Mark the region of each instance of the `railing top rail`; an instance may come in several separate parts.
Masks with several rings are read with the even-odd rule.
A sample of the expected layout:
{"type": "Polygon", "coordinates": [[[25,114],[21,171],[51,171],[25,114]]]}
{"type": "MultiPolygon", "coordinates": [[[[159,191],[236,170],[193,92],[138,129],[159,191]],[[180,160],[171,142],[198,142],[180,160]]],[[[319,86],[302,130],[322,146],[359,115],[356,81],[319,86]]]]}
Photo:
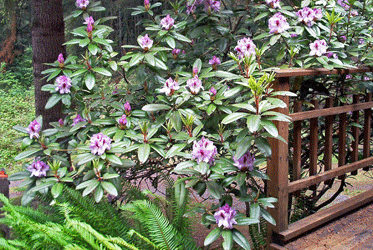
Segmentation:
{"type": "Polygon", "coordinates": [[[297,69],[282,69],[274,70],[275,73],[277,78],[284,77],[307,76],[322,75],[348,74],[352,73],[356,73],[373,72],[373,67],[369,67],[362,66],[355,68],[337,69],[329,70],[325,68],[319,68],[297,69]]]}

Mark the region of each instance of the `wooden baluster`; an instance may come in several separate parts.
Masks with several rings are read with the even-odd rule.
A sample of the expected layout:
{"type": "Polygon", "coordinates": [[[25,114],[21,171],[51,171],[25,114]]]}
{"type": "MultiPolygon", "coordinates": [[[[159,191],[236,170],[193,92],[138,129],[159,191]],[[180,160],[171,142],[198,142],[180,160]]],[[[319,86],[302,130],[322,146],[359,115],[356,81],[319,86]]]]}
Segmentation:
{"type": "MultiPolygon", "coordinates": [[[[324,154],[324,163],[325,161],[324,171],[327,171],[332,169],[332,160],[333,156],[332,152],[333,140],[333,130],[334,116],[325,116],[325,142],[324,149],[325,147],[324,154]]],[[[327,98],[325,108],[329,108],[333,107],[334,99],[335,98],[327,98]]],[[[329,180],[324,182],[326,183],[324,184],[331,185],[332,185],[333,181],[334,180],[329,180]]]]}
{"type": "MultiPolygon", "coordinates": [[[[345,113],[343,113],[339,115],[339,138],[338,157],[338,165],[339,167],[345,165],[346,161],[346,138],[347,118],[347,114],[345,113]]],[[[345,177],[345,175],[341,175],[343,176],[339,176],[338,179],[344,179],[345,177]]]]}
{"type": "MultiPolygon", "coordinates": [[[[352,143],[352,149],[351,162],[355,162],[358,161],[358,157],[359,151],[358,152],[359,140],[359,128],[356,126],[352,126],[352,135],[354,140],[352,143]]],[[[352,115],[353,122],[358,124],[359,122],[359,111],[354,111],[352,115]]],[[[354,95],[353,98],[353,103],[355,104],[359,103],[360,95],[354,95]]],[[[350,173],[353,175],[357,175],[358,171],[357,170],[350,173]]]]}
{"type": "MultiPolygon", "coordinates": [[[[314,118],[310,119],[310,147],[309,151],[310,153],[309,158],[310,156],[309,176],[312,176],[317,174],[318,154],[318,118],[314,118]]],[[[314,110],[318,109],[318,100],[312,100],[312,104],[315,106],[311,109],[315,109],[314,110]]],[[[316,189],[316,185],[310,187],[310,189],[315,191],[316,189]]]]}
{"type": "MultiPolygon", "coordinates": [[[[368,158],[370,155],[370,149],[371,129],[371,121],[372,111],[371,109],[367,109],[365,110],[364,111],[364,137],[363,152],[363,156],[364,158],[368,158]]],[[[372,93],[368,93],[365,98],[365,101],[368,102],[372,101],[372,93]]],[[[370,167],[366,167],[362,169],[368,172],[369,168],[370,167]]]]}
{"type": "MultiPolygon", "coordinates": [[[[277,233],[284,231],[288,228],[288,175],[289,172],[288,167],[288,144],[273,138],[269,138],[268,140],[272,150],[272,155],[268,157],[267,166],[267,173],[270,179],[267,183],[267,196],[278,198],[278,202],[275,204],[275,208],[269,208],[268,210],[276,222],[276,226],[268,225],[268,240],[271,241],[275,238],[272,233],[273,231],[277,233]]],[[[275,91],[289,91],[289,77],[284,77],[282,78],[277,78],[273,86],[275,91]]],[[[277,128],[281,137],[288,141],[289,127],[289,122],[273,121],[277,128]]],[[[278,98],[284,101],[287,107],[286,108],[276,109],[276,111],[288,115],[289,113],[289,97],[285,96],[278,96],[278,98]]]]}
{"type": "MultiPolygon", "coordinates": [[[[294,141],[293,148],[293,162],[292,177],[292,181],[299,180],[301,177],[301,158],[302,150],[301,146],[302,141],[301,137],[302,125],[302,121],[295,121],[293,124],[294,128],[293,137],[294,141]]],[[[300,101],[295,101],[294,104],[294,112],[300,112],[302,108],[302,102],[300,101]]],[[[300,191],[297,191],[294,195],[299,196],[300,195],[300,191]]]]}

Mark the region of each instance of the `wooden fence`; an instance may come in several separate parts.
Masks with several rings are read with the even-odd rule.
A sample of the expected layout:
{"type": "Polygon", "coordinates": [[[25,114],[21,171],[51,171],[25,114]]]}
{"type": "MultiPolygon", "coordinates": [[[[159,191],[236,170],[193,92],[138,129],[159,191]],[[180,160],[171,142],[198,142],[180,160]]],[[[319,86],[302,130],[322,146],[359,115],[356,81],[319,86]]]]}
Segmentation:
{"type": "MultiPolygon", "coordinates": [[[[282,245],[288,241],[337,217],[342,215],[367,203],[373,201],[373,189],[348,199],[333,206],[319,211],[294,223],[289,224],[289,197],[307,188],[312,189],[321,182],[331,182],[335,177],[343,178],[346,173],[356,174],[358,170],[362,168],[366,169],[373,164],[373,158],[370,154],[371,147],[370,143],[372,111],[373,104],[372,99],[372,93],[365,95],[364,101],[360,102],[362,98],[357,95],[353,97],[353,104],[333,107],[333,99],[328,99],[324,108],[319,109],[317,101],[313,102],[315,110],[301,111],[301,101],[295,101],[292,105],[294,112],[289,115],[289,97],[281,97],[288,107],[278,111],[291,117],[293,125],[292,134],[292,152],[289,152],[288,144],[276,139],[271,139],[272,155],[268,160],[267,172],[271,180],[268,183],[268,196],[276,197],[278,201],[275,208],[269,210],[276,221],[276,226],[269,226],[269,241],[282,245]],[[353,127],[351,133],[354,139],[353,145],[348,145],[352,150],[351,163],[346,164],[346,135],[347,121],[346,117],[348,112],[352,112],[352,119],[358,124],[360,111],[364,114],[364,122],[362,132],[364,137],[362,149],[363,153],[363,159],[358,159],[359,144],[358,146],[360,132],[358,127],[353,127]],[[308,144],[309,150],[309,176],[301,179],[301,153],[302,149],[301,124],[304,120],[309,120],[309,140],[308,144]],[[321,117],[325,117],[323,129],[325,134],[324,155],[324,165],[321,172],[318,166],[318,133],[320,129],[318,122],[321,117]],[[335,116],[339,116],[338,123],[338,167],[332,168],[332,126],[337,120],[335,116]],[[292,157],[292,168],[289,172],[289,157],[292,157]]],[[[276,71],[276,81],[274,85],[275,91],[289,91],[290,87],[289,81],[290,77],[345,74],[356,73],[373,72],[373,69],[362,67],[354,69],[332,70],[322,69],[293,69],[276,71]]],[[[277,121],[274,123],[278,127],[280,136],[289,142],[289,123],[277,121]]]]}

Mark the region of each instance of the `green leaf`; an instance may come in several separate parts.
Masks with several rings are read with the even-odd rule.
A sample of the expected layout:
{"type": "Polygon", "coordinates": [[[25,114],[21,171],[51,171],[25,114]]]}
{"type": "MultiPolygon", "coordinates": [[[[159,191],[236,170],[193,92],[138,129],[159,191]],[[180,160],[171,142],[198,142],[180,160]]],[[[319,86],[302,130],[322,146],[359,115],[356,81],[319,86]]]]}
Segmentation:
{"type": "Polygon", "coordinates": [[[29,133],[27,131],[26,128],[19,125],[15,125],[14,127],[13,125],[13,129],[14,129],[19,132],[27,134],[29,133]]]}
{"type": "Polygon", "coordinates": [[[195,170],[199,172],[203,175],[207,174],[207,173],[209,169],[209,164],[205,162],[201,161],[203,162],[201,162],[194,167],[195,170]]]}
{"type": "Polygon", "coordinates": [[[274,124],[274,123],[268,120],[263,120],[262,119],[261,124],[267,132],[271,134],[274,137],[278,137],[278,132],[277,128],[274,124]]]}
{"type": "Polygon", "coordinates": [[[150,145],[148,144],[141,144],[138,149],[138,158],[141,163],[142,163],[146,162],[149,156],[150,152],[150,145]]]}
{"type": "Polygon", "coordinates": [[[237,224],[238,225],[249,225],[258,224],[260,222],[259,219],[248,217],[244,217],[242,218],[236,218],[237,224]]]}
{"type": "Polygon", "coordinates": [[[174,38],[173,38],[169,36],[168,35],[165,39],[165,40],[169,46],[173,49],[175,48],[175,42],[174,38]]]}
{"type": "Polygon", "coordinates": [[[208,106],[206,113],[207,112],[208,115],[210,115],[216,110],[216,106],[212,103],[208,106]]]}
{"type": "Polygon", "coordinates": [[[223,244],[222,245],[224,250],[231,250],[233,246],[233,238],[232,231],[230,230],[223,230],[222,232],[222,236],[224,240],[223,244]]]}
{"type": "Polygon", "coordinates": [[[215,71],[215,76],[217,77],[226,78],[230,80],[236,79],[240,78],[240,76],[226,71],[215,71]]]}
{"type": "Polygon", "coordinates": [[[95,77],[93,73],[88,73],[85,77],[85,84],[88,90],[90,90],[94,87],[95,83],[95,77]]]}
{"type": "Polygon", "coordinates": [[[187,145],[185,144],[176,144],[172,146],[167,152],[165,156],[165,158],[169,158],[174,156],[178,153],[182,151],[181,150],[187,145]]]}
{"type": "Polygon", "coordinates": [[[96,189],[96,188],[100,183],[101,182],[96,179],[91,182],[90,183],[85,189],[83,192],[82,196],[84,197],[85,196],[89,194],[94,190],[96,189]]]}
{"type": "Polygon", "coordinates": [[[268,142],[265,138],[260,137],[255,139],[255,144],[259,150],[265,157],[269,157],[271,154],[271,148],[268,142]]]}
{"type": "Polygon", "coordinates": [[[212,243],[219,238],[222,233],[222,229],[220,227],[216,227],[218,228],[213,229],[207,236],[205,239],[204,244],[204,246],[206,246],[212,243]]]}
{"type": "Polygon", "coordinates": [[[214,181],[209,181],[207,182],[206,182],[208,189],[211,195],[216,199],[221,199],[222,195],[223,194],[225,193],[224,189],[214,181]]]}
{"type": "Polygon", "coordinates": [[[191,43],[192,41],[188,38],[180,34],[175,32],[175,33],[172,34],[174,38],[180,41],[185,41],[183,42],[191,43]]]}
{"type": "Polygon", "coordinates": [[[173,171],[183,170],[184,169],[193,167],[197,164],[196,163],[195,161],[184,161],[186,162],[182,162],[178,164],[177,165],[173,171]]]}
{"type": "Polygon", "coordinates": [[[36,153],[41,152],[41,149],[37,148],[35,148],[22,152],[15,157],[14,160],[16,161],[26,158],[28,158],[35,155],[36,153]]]}
{"type": "Polygon", "coordinates": [[[56,105],[62,98],[62,96],[57,94],[55,94],[53,95],[49,98],[47,103],[46,104],[45,109],[49,109],[56,105]]]}
{"type": "Polygon", "coordinates": [[[102,180],[101,185],[105,191],[106,190],[109,194],[116,196],[118,195],[117,189],[115,187],[112,183],[103,181],[102,180]]]}
{"type": "Polygon", "coordinates": [[[233,122],[237,120],[248,116],[250,114],[240,112],[236,112],[231,114],[230,114],[225,117],[222,121],[223,124],[228,124],[233,122]]]}
{"type": "Polygon", "coordinates": [[[88,46],[88,50],[90,51],[92,55],[96,55],[98,50],[98,46],[96,44],[90,43],[88,46]]]}
{"type": "Polygon", "coordinates": [[[174,189],[175,187],[175,199],[177,204],[180,208],[184,205],[187,195],[187,190],[185,186],[185,182],[180,182],[176,184],[175,183],[174,189]]]}
{"type": "Polygon", "coordinates": [[[247,152],[251,145],[251,140],[252,142],[253,137],[249,136],[247,136],[244,138],[238,143],[236,151],[234,158],[237,159],[239,159],[247,152]]]}
{"type": "Polygon", "coordinates": [[[232,232],[233,236],[233,240],[239,245],[246,250],[251,250],[250,245],[248,241],[244,235],[236,229],[233,229],[232,232]]]}
{"type": "Polygon", "coordinates": [[[110,67],[113,71],[117,71],[117,63],[114,61],[109,61],[108,63],[110,67]]]}
{"type": "Polygon", "coordinates": [[[144,59],[144,54],[140,53],[136,53],[138,54],[135,54],[132,58],[129,63],[129,67],[131,67],[137,65],[140,61],[144,59]]]}
{"type": "Polygon", "coordinates": [[[106,159],[115,164],[119,165],[123,164],[122,163],[119,157],[114,154],[107,154],[106,157],[106,159]]]}
{"type": "Polygon", "coordinates": [[[51,191],[51,195],[52,193],[53,198],[57,198],[62,192],[63,188],[63,184],[61,183],[57,183],[52,187],[51,191]]]}
{"type": "Polygon", "coordinates": [[[171,109],[171,106],[163,104],[150,104],[143,106],[142,110],[144,111],[151,112],[158,111],[160,110],[171,109]]]}
{"type": "Polygon", "coordinates": [[[260,211],[263,218],[271,224],[274,225],[276,225],[276,223],[272,216],[269,213],[269,212],[264,209],[265,208],[260,207],[260,211]]]}
{"type": "Polygon", "coordinates": [[[119,174],[113,174],[105,173],[102,178],[105,180],[116,178],[120,177],[119,176],[119,174]]]}
{"type": "Polygon", "coordinates": [[[155,66],[164,70],[167,70],[168,69],[165,63],[161,60],[157,58],[155,58],[155,66]]]}
{"type": "Polygon", "coordinates": [[[145,58],[148,63],[153,66],[155,66],[155,58],[153,54],[147,53],[146,55],[145,53],[145,58]]]}
{"type": "Polygon", "coordinates": [[[9,176],[8,179],[10,181],[15,181],[22,180],[26,178],[30,177],[30,172],[28,171],[20,171],[22,172],[17,172],[9,176]]]}
{"type": "Polygon", "coordinates": [[[100,202],[101,198],[102,200],[103,194],[103,187],[102,189],[101,185],[97,187],[95,192],[94,195],[95,200],[97,203],[100,202]]]}
{"type": "Polygon", "coordinates": [[[252,133],[256,132],[259,128],[261,123],[261,115],[250,115],[247,119],[247,127],[251,133],[252,133]]]}
{"type": "Polygon", "coordinates": [[[79,155],[79,160],[78,165],[82,165],[91,161],[96,158],[97,158],[97,156],[92,154],[93,153],[84,153],[86,154],[79,155]]]}
{"type": "Polygon", "coordinates": [[[112,75],[109,71],[103,68],[92,68],[92,72],[93,71],[102,75],[106,76],[111,77],[112,75]]]}

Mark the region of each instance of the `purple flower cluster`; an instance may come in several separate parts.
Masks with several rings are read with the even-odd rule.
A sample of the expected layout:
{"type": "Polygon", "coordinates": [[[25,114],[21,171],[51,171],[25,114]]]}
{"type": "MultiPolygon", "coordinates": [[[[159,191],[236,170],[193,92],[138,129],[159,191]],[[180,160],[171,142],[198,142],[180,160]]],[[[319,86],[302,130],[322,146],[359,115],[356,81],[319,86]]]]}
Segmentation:
{"type": "Polygon", "coordinates": [[[312,43],[310,43],[310,47],[311,51],[310,52],[310,56],[321,56],[326,53],[327,49],[327,45],[325,40],[323,38],[322,40],[318,39],[312,43]]]}
{"type": "Polygon", "coordinates": [[[89,0],[76,0],[76,6],[81,9],[86,9],[86,8],[89,4],[90,3],[89,0]]]}
{"type": "Polygon", "coordinates": [[[89,33],[93,31],[94,23],[95,23],[93,18],[91,15],[90,17],[86,17],[85,20],[86,21],[82,24],[86,24],[87,26],[87,32],[89,33]]]}
{"type": "Polygon", "coordinates": [[[70,93],[70,89],[72,85],[71,84],[71,79],[68,77],[63,75],[58,77],[57,77],[55,81],[56,86],[55,91],[59,91],[60,94],[70,93]]]}
{"type": "Polygon", "coordinates": [[[210,87],[212,88],[208,91],[214,96],[217,94],[217,91],[214,87],[210,87]]]}
{"type": "Polygon", "coordinates": [[[170,17],[169,13],[168,15],[161,20],[160,23],[163,29],[164,28],[166,30],[170,30],[174,25],[174,19],[170,17]]]}
{"type": "Polygon", "coordinates": [[[346,79],[352,79],[352,75],[351,74],[347,74],[349,75],[346,75],[346,79]]]}
{"type": "Polygon", "coordinates": [[[236,220],[234,218],[235,214],[236,216],[236,211],[227,204],[222,207],[220,207],[218,211],[214,213],[214,217],[218,226],[219,227],[223,226],[223,228],[231,229],[233,228],[233,224],[237,224],[236,220]]]}
{"type": "Polygon", "coordinates": [[[164,85],[162,89],[160,89],[161,94],[162,93],[164,93],[168,96],[170,96],[174,94],[176,90],[178,90],[180,88],[178,82],[173,80],[171,77],[164,83],[164,85]]]}
{"type": "Polygon", "coordinates": [[[266,4],[270,6],[270,7],[276,9],[274,8],[279,8],[279,9],[281,8],[280,4],[280,0],[266,0],[266,4]]]}
{"type": "Polygon", "coordinates": [[[106,150],[110,150],[111,148],[111,139],[106,135],[100,132],[101,133],[95,134],[93,135],[90,140],[90,145],[91,153],[95,155],[103,155],[106,150]]]}
{"type": "Polygon", "coordinates": [[[72,126],[74,126],[81,122],[85,122],[86,120],[87,119],[83,119],[78,113],[77,116],[73,119],[73,123],[72,126]]]}
{"type": "Polygon", "coordinates": [[[313,25],[316,20],[320,20],[322,17],[322,10],[317,8],[312,9],[308,7],[306,7],[296,12],[296,14],[298,17],[298,21],[304,23],[310,27],[313,25]]]}
{"type": "Polygon", "coordinates": [[[144,6],[146,10],[149,10],[150,8],[150,4],[149,0],[144,0],[144,6]]]}
{"type": "Polygon", "coordinates": [[[238,54],[238,56],[240,59],[246,56],[249,57],[252,55],[255,55],[255,50],[256,46],[250,38],[242,38],[237,42],[237,46],[235,48],[238,54]]]}
{"type": "Polygon", "coordinates": [[[219,12],[220,10],[220,5],[221,5],[220,1],[210,0],[205,0],[204,3],[204,10],[208,13],[215,12],[219,12]]]}
{"type": "Polygon", "coordinates": [[[64,121],[61,117],[58,121],[59,124],[62,128],[64,125],[64,121]]]}
{"type": "Polygon", "coordinates": [[[127,117],[124,113],[121,118],[120,118],[118,122],[119,122],[119,126],[122,128],[125,128],[127,124],[127,117]]]}
{"type": "Polygon", "coordinates": [[[337,0],[337,3],[346,10],[348,10],[350,8],[349,1],[347,0],[337,0]]]}
{"type": "Polygon", "coordinates": [[[124,105],[124,107],[126,115],[129,115],[130,114],[132,109],[131,110],[131,106],[129,102],[127,101],[124,105]]]}
{"type": "Polygon", "coordinates": [[[173,49],[172,52],[172,57],[175,59],[177,59],[179,54],[181,51],[180,49],[173,49]]]}
{"type": "Polygon", "coordinates": [[[58,63],[59,63],[59,67],[62,68],[63,68],[64,64],[64,60],[65,61],[62,53],[60,53],[57,59],[58,63]]]}
{"type": "Polygon", "coordinates": [[[30,135],[30,139],[35,138],[39,138],[39,134],[41,130],[41,126],[40,124],[37,120],[33,120],[35,121],[32,121],[26,129],[29,135],[30,135]]]}
{"type": "Polygon", "coordinates": [[[49,170],[49,166],[44,162],[39,160],[32,163],[32,164],[28,166],[27,170],[31,172],[31,173],[30,177],[35,176],[35,177],[39,177],[46,176],[46,172],[49,170]]]}
{"type": "Polygon", "coordinates": [[[196,9],[196,6],[201,4],[204,1],[202,0],[187,0],[186,2],[186,6],[187,10],[186,11],[188,15],[193,14],[196,9]]]}
{"type": "Polygon", "coordinates": [[[202,81],[198,78],[198,75],[197,75],[192,78],[187,80],[187,85],[189,88],[191,93],[195,95],[199,93],[200,89],[204,89],[202,85],[202,81]]]}
{"type": "Polygon", "coordinates": [[[326,56],[329,58],[333,57],[334,59],[338,59],[338,55],[335,53],[331,52],[327,52],[326,56]]]}
{"type": "Polygon", "coordinates": [[[140,37],[138,38],[140,39],[138,39],[140,47],[144,49],[146,51],[148,51],[153,45],[153,40],[149,38],[148,34],[144,35],[146,36],[140,37]]]}
{"type": "Polygon", "coordinates": [[[221,64],[221,62],[220,58],[219,58],[215,56],[213,56],[213,58],[209,60],[209,64],[213,66],[212,67],[215,71],[217,68],[217,66],[221,64]]]}
{"type": "Polygon", "coordinates": [[[242,157],[237,160],[238,159],[234,159],[234,166],[235,166],[240,170],[244,171],[249,170],[247,171],[252,171],[254,167],[254,165],[253,165],[255,161],[255,157],[256,156],[252,155],[248,150],[242,157]]]}
{"type": "Polygon", "coordinates": [[[269,25],[270,33],[278,34],[283,32],[290,28],[290,27],[285,17],[279,12],[269,19],[269,25]]]}
{"type": "Polygon", "coordinates": [[[211,165],[213,163],[215,155],[217,154],[217,150],[216,146],[214,146],[212,141],[203,137],[202,137],[200,141],[194,141],[192,153],[192,157],[199,163],[203,161],[204,162],[208,163],[211,165]]]}

